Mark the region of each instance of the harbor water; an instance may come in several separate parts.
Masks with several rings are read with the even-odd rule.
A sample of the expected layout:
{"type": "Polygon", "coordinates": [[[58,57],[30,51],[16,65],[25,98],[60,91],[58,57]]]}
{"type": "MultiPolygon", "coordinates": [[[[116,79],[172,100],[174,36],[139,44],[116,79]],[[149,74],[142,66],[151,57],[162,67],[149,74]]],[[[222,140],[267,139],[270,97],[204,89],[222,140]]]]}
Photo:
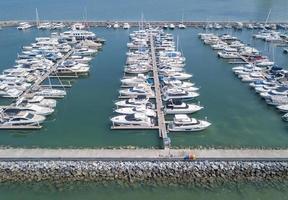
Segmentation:
{"type": "MultiPolygon", "coordinates": [[[[1,130],[0,139],[0,146],[31,147],[44,147],[61,148],[66,147],[77,148],[122,147],[133,146],[158,148],[160,142],[157,131],[137,130],[130,131],[110,130],[110,117],[113,116],[114,102],[119,94],[120,80],[123,76],[123,66],[125,62],[127,49],[126,44],[129,39],[129,30],[114,30],[103,28],[93,28],[92,31],[108,41],[92,62],[92,67],[89,76],[73,81],[73,87],[67,90],[68,94],[65,98],[59,101],[55,112],[44,124],[44,129],[32,131],[11,131],[1,130]]],[[[248,85],[241,82],[231,71],[232,65],[223,60],[217,58],[217,54],[208,46],[204,45],[198,37],[198,33],[206,30],[193,28],[170,31],[175,37],[179,36],[179,48],[186,58],[186,71],[193,74],[192,81],[201,88],[199,97],[195,102],[199,101],[205,108],[193,116],[204,119],[206,116],[213,125],[208,129],[199,133],[169,133],[173,147],[201,147],[199,146],[222,148],[250,147],[281,148],[287,147],[287,136],[288,125],[281,120],[281,114],[274,108],[266,104],[248,85]]],[[[49,35],[50,31],[41,31],[33,29],[22,32],[12,28],[7,28],[0,32],[1,63],[0,70],[13,66],[15,60],[23,45],[27,45],[34,41],[35,37],[49,35]]],[[[287,55],[282,53],[282,47],[277,47],[272,51],[273,46],[260,41],[252,39],[253,31],[244,30],[236,32],[228,29],[218,32],[232,34],[255,47],[272,59],[274,50],[275,62],[280,66],[286,67],[288,59],[287,55]]]]}
{"type": "Polygon", "coordinates": [[[181,200],[192,199],[196,199],[203,200],[207,199],[224,200],[228,200],[232,199],[237,200],[245,199],[250,200],[260,199],[263,200],[276,199],[283,200],[287,199],[287,191],[284,186],[270,187],[262,183],[252,184],[228,185],[220,186],[216,186],[212,188],[192,187],[178,187],[174,186],[160,187],[136,186],[131,188],[131,187],[111,185],[101,186],[91,183],[58,184],[53,185],[46,183],[36,183],[38,184],[28,185],[16,184],[12,186],[4,184],[0,186],[1,198],[5,199],[16,200],[21,196],[21,199],[28,199],[33,200],[40,199],[44,200],[49,199],[65,199],[76,200],[80,199],[91,200],[103,200],[110,199],[108,200],[128,199],[126,200],[135,199],[152,199],[150,200],[165,199],[170,200],[177,199],[181,200]]]}

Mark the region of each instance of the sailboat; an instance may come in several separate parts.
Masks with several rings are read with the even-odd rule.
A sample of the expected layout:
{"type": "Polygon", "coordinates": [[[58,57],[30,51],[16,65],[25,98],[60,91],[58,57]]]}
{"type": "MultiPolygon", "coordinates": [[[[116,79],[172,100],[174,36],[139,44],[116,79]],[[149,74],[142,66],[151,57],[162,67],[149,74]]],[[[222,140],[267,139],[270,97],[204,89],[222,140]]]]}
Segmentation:
{"type": "Polygon", "coordinates": [[[47,30],[45,29],[50,29],[51,28],[51,24],[48,22],[44,22],[40,23],[38,11],[37,7],[36,10],[36,25],[38,29],[47,30]]]}
{"type": "Polygon", "coordinates": [[[178,26],[179,29],[185,29],[186,27],[186,26],[183,21],[184,15],[185,14],[182,14],[182,18],[181,22],[178,26]]]}

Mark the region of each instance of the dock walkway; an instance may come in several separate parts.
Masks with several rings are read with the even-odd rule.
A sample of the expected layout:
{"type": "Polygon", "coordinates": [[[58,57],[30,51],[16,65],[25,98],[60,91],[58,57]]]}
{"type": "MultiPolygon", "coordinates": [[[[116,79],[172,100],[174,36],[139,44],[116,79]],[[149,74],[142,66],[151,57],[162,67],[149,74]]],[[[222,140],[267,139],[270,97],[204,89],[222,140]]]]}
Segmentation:
{"type": "Polygon", "coordinates": [[[169,143],[166,142],[168,138],[167,133],[164,114],[163,109],[163,105],[162,103],[160,83],[158,73],[158,69],[156,59],[156,54],[154,44],[154,37],[151,33],[150,36],[150,44],[152,63],[153,76],[154,80],[154,84],[156,103],[157,116],[159,131],[159,137],[163,139],[163,145],[164,149],[170,148],[169,147],[169,143]]]}
{"type": "Polygon", "coordinates": [[[124,160],[130,160],[134,161],[141,160],[162,160],[166,161],[183,160],[186,155],[195,155],[196,160],[214,160],[218,161],[249,160],[277,161],[282,160],[288,161],[288,149],[283,150],[259,149],[165,149],[101,149],[34,149],[12,148],[5,149],[0,149],[0,160],[80,160],[113,160],[117,161],[124,160]]]}

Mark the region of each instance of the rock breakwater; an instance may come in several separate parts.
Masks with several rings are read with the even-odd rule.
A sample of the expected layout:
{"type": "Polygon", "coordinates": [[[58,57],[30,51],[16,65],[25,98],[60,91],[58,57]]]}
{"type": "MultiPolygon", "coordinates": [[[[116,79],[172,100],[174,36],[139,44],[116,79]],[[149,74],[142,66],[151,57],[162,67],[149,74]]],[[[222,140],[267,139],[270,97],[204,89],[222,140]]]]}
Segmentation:
{"type": "Polygon", "coordinates": [[[179,161],[137,161],[133,162],[129,161],[0,161],[0,182],[17,182],[54,181],[61,182],[74,181],[115,182],[136,183],[191,184],[200,184],[219,183],[227,181],[231,181],[235,182],[242,181],[269,181],[288,180],[288,162],[280,162],[224,161],[195,161],[191,162],[179,161]]]}

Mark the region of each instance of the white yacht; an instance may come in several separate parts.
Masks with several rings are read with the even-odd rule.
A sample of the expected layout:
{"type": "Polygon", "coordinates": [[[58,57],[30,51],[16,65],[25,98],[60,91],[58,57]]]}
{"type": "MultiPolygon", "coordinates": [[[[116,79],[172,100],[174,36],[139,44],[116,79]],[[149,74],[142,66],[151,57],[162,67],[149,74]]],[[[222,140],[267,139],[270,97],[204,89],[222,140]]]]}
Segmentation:
{"type": "Polygon", "coordinates": [[[167,114],[187,114],[196,112],[202,109],[203,109],[203,107],[199,105],[193,104],[188,104],[181,101],[172,101],[167,103],[165,108],[164,111],[167,114]]]}
{"type": "Polygon", "coordinates": [[[167,72],[166,71],[165,76],[172,77],[173,77],[179,80],[183,80],[190,79],[193,75],[187,73],[181,72],[167,72]]]}
{"type": "Polygon", "coordinates": [[[221,58],[228,59],[234,59],[239,58],[239,55],[235,52],[226,52],[222,51],[224,52],[218,52],[218,56],[221,58]]]}
{"type": "Polygon", "coordinates": [[[171,23],[169,26],[169,29],[175,29],[175,25],[171,23]]]}
{"type": "Polygon", "coordinates": [[[91,40],[96,39],[96,34],[92,32],[84,30],[73,30],[69,31],[66,31],[60,34],[60,36],[62,39],[66,39],[73,40],[73,39],[78,40],[91,40]]]}
{"type": "Polygon", "coordinates": [[[182,89],[172,88],[174,89],[169,89],[164,92],[163,96],[163,100],[166,101],[170,100],[171,99],[191,99],[195,98],[199,96],[199,93],[193,92],[188,92],[182,89]]]}
{"type": "Polygon", "coordinates": [[[126,73],[133,74],[146,73],[152,70],[151,69],[149,66],[136,66],[130,65],[126,67],[125,66],[124,72],[126,73]]]}
{"type": "Polygon", "coordinates": [[[32,27],[33,26],[26,22],[22,22],[18,24],[20,25],[16,28],[19,30],[24,30],[28,29],[32,27]]]}
{"type": "Polygon", "coordinates": [[[149,98],[148,98],[145,96],[138,96],[137,98],[133,98],[125,100],[122,100],[115,102],[115,105],[118,107],[136,107],[142,105],[147,105],[149,102],[149,98]]]}
{"type": "Polygon", "coordinates": [[[56,107],[57,101],[53,99],[46,99],[42,96],[33,96],[29,97],[27,96],[24,98],[23,98],[16,100],[21,102],[23,101],[28,103],[35,104],[41,106],[47,107],[54,108],[56,107]]]}
{"type": "Polygon", "coordinates": [[[1,111],[2,115],[0,116],[1,120],[0,124],[13,126],[22,125],[38,125],[42,123],[43,123],[46,118],[44,116],[35,114],[28,112],[19,110],[19,109],[8,108],[3,111],[1,111]]]}
{"type": "Polygon", "coordinates": [[[175,116],[173,122],[169,123],[168,126],[168,130],[173,132],[176,131],[181,131],[179,132],[186,131],[192,131],[190,132],[197,131],[201,131],[209,127],[211,124],[210,122],[203,120],[196,120],[198,119],[188,117],[186,114],[178,114],[176,115],[175,116]]]}
{"type": "Polygon", "coordinates": [[[285,104],[277,106],[277,109],[279,109],[279,111],[283,112],[288,113],[288,104],[285,104]]]}
{"type": "Polygon", "coordinates": [[[129,78],[122,79],[121,81],[123,85],[131,86],[135,86],[142,83],[145,83],[148,77],[143,74],[138,74],[137,76],[129,78]]]}
{"type": "Polygon", "coordinates": [[[64,98],[65,94],[66,96],[66,91],[64,90],[56,89],[46,88],[42,88],[38,90],[33,93],[37,96],[43,96],[45,98],[64,98]]]}
{"type": "Polygon", "coordinates": [[[186,27],[187,26],[182,23],[181,22],[178,26],[179,29],[185,29],[186,27]]]}
{"type": "Polygon", "coordinates": [[[82,30],[86,28],[86,26],[84,24],[80,23],[76,23],[72,25],[71,28],[73,30],[82,30]]]}
{"type": "Polygon", "coordinates": [[[152,117],[156,117],[156,112],[153,110],[149,108],[145,108],[147,107],[144,105],[140,105],[142,106],[130,107],[125,107],[116,109],[115,112],[119,113],[120,114],[128,115],[129,114],[142,113],[146,115],[147,116],[152,117]]]}
{"type": "Polygon", "coordinates": [[[10,106],[4,109],[12,109],[19,110],[19,112],[22,111],[28,112],[34,114],[46,116],[52,114],[54,111],[54,109],[47,107],[43,107],[38,105],[27,103],[23,103],[23,102],[14,106],[10,106]]]}
{"type": "Polygon", "coordinates": [[[282,119],[287,122],[288,120],[288,113],[286,113],[286,114],[282,116],[282,119]]]}
{"type": "Polygon", "coordinates": [[[132,88],[120,90],[119,93],[124,96],[133,96],[144,95],[148,97],[154,97],[155,95],[152,89],[151,90],[151,86],[144,84],[137,84],[139,85],[135,86],[132,88]]]}
{"type": "Polygon", "coordinates": [[[130,29],[130,24],[128,23],[124,23],[123,25],[123,29],[130,29]]]}
{"type": "Polygon", "coordinates": [[[134,113],[136,114],[126,115],[122,115],[116,116],[110,119],[112,120],[113,125],[131,125],[146,126],[150,127],[154,125],[154,120],[151,118],[142,113],[134,113]]]}
{"type": "Polygon", "coordinates": [[[46,29],[51,29],[52,25],[48,22],[42,22],[44,23],[39,23],[37,27],[39,29],[45,30],[46,29]]]}
{"type": "Polygon", "coordinates": [[[121,26],[116,22],[117,23],[113,24],[113,28],[116,29],[117,29],[121,26]]]}

